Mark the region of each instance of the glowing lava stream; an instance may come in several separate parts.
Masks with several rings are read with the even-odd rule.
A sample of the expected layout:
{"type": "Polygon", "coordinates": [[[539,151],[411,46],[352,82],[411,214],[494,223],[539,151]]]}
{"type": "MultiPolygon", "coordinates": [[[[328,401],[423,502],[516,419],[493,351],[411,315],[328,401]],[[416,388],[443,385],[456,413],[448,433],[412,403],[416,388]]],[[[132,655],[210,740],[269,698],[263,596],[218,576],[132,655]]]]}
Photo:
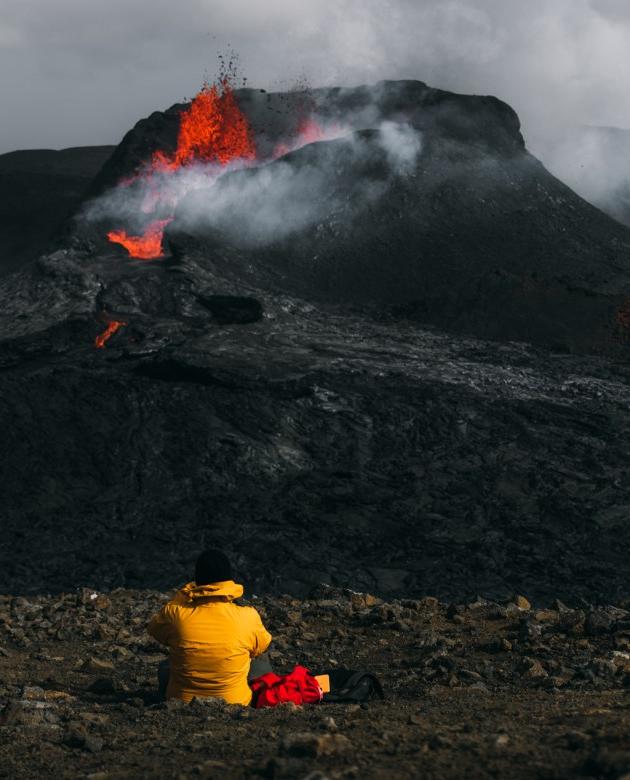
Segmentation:
{"type": "Polygon", "coordinates": [[[114,321],[109,322],[105,331],[96,337],[94,343],[94,347],[98,349],[102,349],[110,338],[122,327],[127,325],[127,323],[122,321],[114,321]]]}
{"type": "Polygon", "coordinates": [[[129,235],[125,229],[113,230],[107,233],[107,237],[110,242],[121,244],[128,252],[130,256],[141,259],[153,259],[163,256],[163,251],[162,240],[165,227],[172,221],[172,217],[164,220],[158,220],[151,222],[142,235],[138,236],[129,235]]]}

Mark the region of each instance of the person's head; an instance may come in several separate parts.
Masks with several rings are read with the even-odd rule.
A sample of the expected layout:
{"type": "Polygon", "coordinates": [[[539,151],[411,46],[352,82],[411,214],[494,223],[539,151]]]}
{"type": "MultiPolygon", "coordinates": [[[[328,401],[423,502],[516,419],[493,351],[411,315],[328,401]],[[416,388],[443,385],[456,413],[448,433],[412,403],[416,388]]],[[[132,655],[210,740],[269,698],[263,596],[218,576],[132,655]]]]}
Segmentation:
{"type": "Polygon", "coordinates": [[[216,549],[209,549],[200,554],[196,562],[195,571],[195,583],[198,585],[204,585],[233,579],[230,561],[224,553],[216,549]]]}

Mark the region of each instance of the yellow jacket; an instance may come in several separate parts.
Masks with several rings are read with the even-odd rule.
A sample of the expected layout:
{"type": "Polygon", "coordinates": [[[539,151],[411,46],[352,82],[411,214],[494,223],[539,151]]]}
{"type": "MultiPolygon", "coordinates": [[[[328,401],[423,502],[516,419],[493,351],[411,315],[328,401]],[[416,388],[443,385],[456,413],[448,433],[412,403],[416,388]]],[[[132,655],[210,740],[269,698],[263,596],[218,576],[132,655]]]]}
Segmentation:
{"type": "Polygon", "coordinates": [[[221,697],[229,703],[248,705],[253,697],[247,681],[251,658],[264,653],[270,645],[272,637],[264,627],[259,614],[253,607],[239,606],[231,602],[243,595],[243,587],[231,580],[198,586],[193,582],[186,584],[174,597],[149,623],[148,630],[153,637],[170,648],[170,677],[166,697],[189,701],[194,697],[221,697]]]}

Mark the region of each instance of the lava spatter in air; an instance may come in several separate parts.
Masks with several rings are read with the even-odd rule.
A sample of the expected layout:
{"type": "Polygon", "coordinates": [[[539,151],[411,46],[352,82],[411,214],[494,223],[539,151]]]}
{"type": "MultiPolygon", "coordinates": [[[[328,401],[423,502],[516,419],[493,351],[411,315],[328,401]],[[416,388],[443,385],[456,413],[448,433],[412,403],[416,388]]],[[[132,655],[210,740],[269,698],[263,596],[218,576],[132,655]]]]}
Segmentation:
{"type": "Polygon", "coordinates": [[[128,187],[139,179],[148,185],[148,195],[141,210],[156,217],[138,234],[134,234],[123,228],[110,231],[107,235],[110,242],[122,245],[133,258],[152,259],[163,255],[163,235],[165,227],[172,219],[181,192],[174,196],[174,188],[169,188],[168,179],[181,169],[193,163],[206,163],[214,169],[224,167],[237,161],[251,162],[256,159],[256,149],[250,125],[237,103],[233,90],[227,78],[223,78],[216,84],[203,86],[190,105],[181,115],[177,146],[173,153],[158,150],[154,153],[150,162],[134,179],[121,182],[128,187]]]}

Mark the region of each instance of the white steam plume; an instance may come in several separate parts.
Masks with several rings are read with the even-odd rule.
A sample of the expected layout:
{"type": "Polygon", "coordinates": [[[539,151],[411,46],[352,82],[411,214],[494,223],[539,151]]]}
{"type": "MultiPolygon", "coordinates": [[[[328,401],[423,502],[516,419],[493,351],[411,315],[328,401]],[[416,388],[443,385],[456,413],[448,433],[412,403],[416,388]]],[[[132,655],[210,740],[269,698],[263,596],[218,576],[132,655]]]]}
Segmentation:
{"type": "MultiPolygon", "coordinates": [[[[131,185],[120,185],[87,205],[83,217],[92,222],[120,223],[120,227],[139,232],[147,221],[175,214],[178,228],[192,231],[217,231],[239,245],[264,246],[314,225],[326,215],[337,210],[347,215],[349,194],[346,188],[333,185],[342,168],[373,165],[375,157],[386,165],[386,176],[403,177],[412,175],[422,148],[422,135],[409,124],[388,121],[381,124],[375,135],[367,138],[358,132],[333,141],[318,143],[316,158],[298,151],[287,157],[238,172],[238,164],[226,169],[199,163],[183,167],[172,173],[140,177],[131,185]]],[[[354,175],[352,190],[352,209],[358,210],[376,198],[385,188],[384,178],[354,175]]]]}

